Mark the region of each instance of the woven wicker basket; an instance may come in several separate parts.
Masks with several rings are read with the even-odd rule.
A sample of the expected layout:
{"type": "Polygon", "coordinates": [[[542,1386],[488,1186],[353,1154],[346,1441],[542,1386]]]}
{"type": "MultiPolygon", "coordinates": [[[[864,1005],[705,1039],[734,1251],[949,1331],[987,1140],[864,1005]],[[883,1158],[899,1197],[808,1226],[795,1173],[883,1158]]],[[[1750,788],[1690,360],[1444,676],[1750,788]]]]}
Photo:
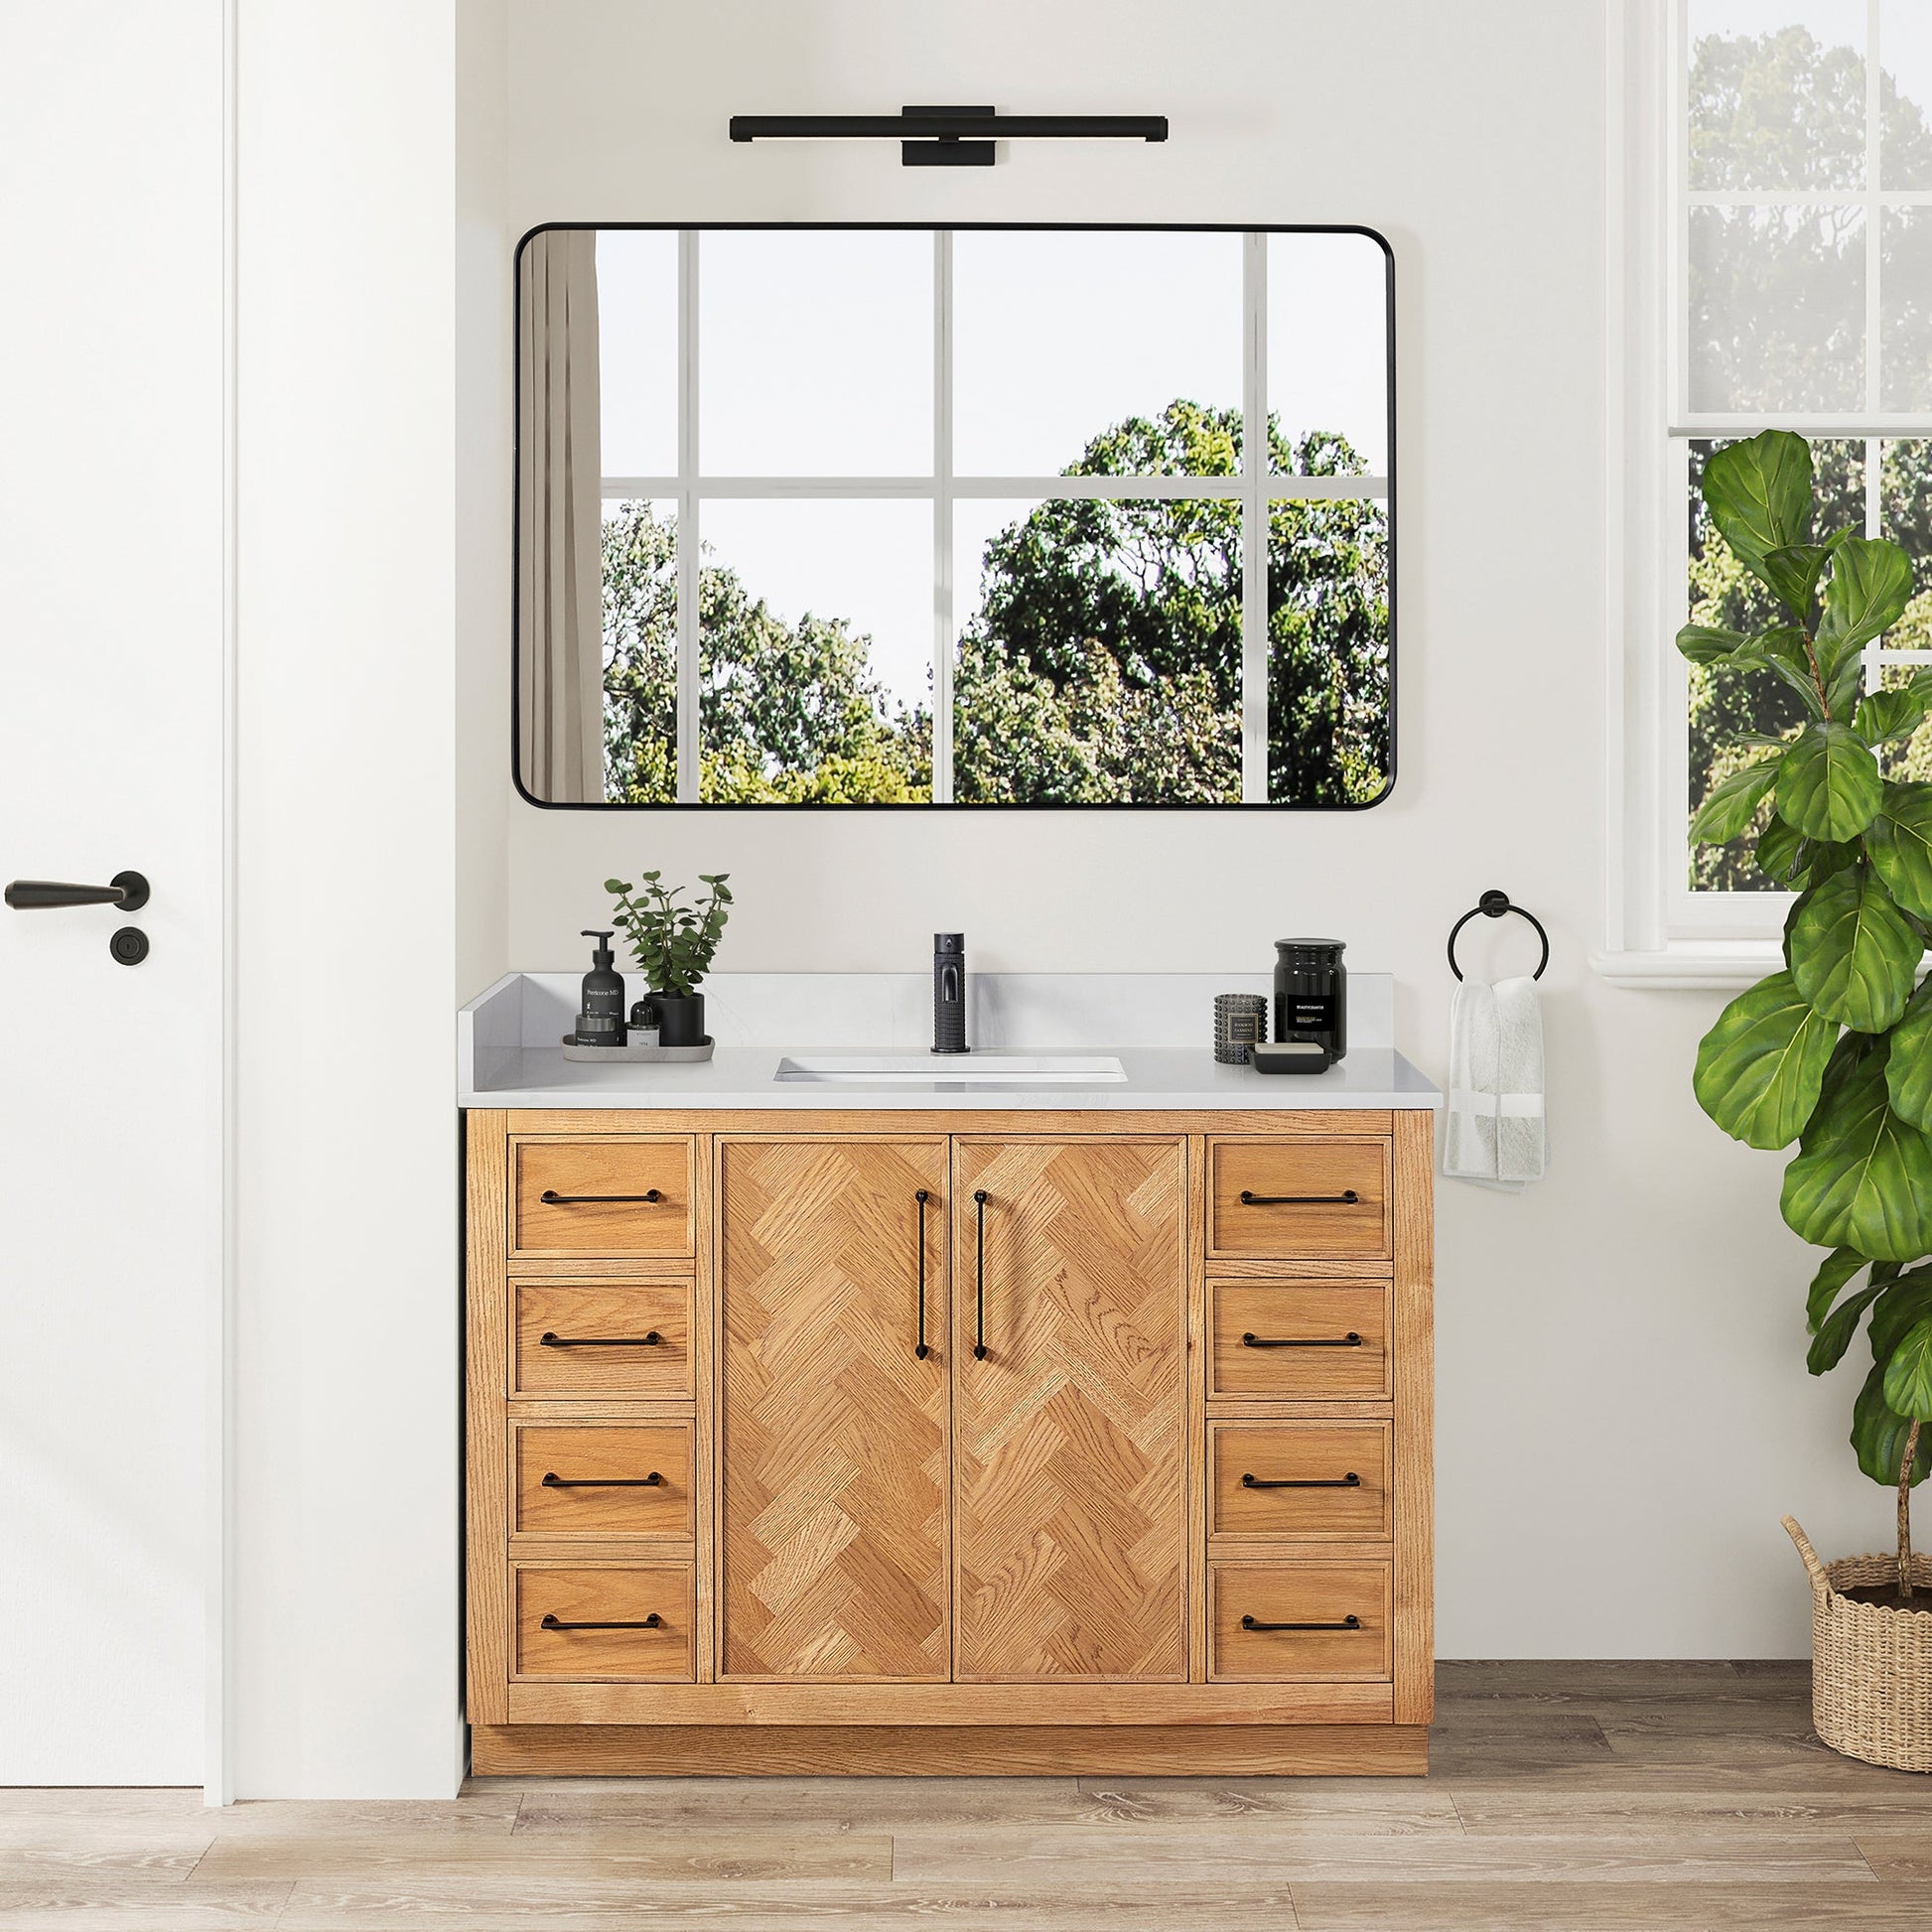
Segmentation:
{"type": "Polygon", "coordinates": [[[1863,1555],[1823,1565],[1795,1519],[1781,1519],[1806,1565],[1814,1595],[1813,1723],[1822,1741],[1844,1755],[1892,1768],[1932,1772],[1932,1557],[1916,1553],[1910,1562],[1913,1585],[1927,1589],[1926,1610],[1901,1610],[1854,1600],[1842,1593],[1850,1586],[1894,1584],[1898,1569],[1896,1555],[1863,1555]]]}

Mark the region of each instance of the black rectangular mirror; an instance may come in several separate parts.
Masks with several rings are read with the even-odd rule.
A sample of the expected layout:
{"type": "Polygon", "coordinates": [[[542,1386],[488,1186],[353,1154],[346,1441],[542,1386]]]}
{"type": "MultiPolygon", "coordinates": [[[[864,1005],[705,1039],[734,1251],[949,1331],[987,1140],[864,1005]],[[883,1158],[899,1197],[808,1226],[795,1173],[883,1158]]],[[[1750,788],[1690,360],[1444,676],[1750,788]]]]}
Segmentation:
{"type": "Polygon", "coordinates": [[[1392,255],[1382,237],[1358,227],[736,225],[542,226],[518,247],[515,754],[518,788],[535,804],[569,807],[1370,806],[1393,781],[1394,355],[1392,255]]]}

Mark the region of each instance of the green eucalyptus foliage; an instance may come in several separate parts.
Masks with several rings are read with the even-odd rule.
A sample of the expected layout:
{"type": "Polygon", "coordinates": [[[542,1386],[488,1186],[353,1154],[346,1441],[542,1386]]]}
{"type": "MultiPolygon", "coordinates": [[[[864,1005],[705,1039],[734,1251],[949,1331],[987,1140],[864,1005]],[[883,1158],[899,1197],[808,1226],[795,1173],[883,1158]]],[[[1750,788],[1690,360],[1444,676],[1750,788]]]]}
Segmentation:
{"type": "Polygon", "coordinates": [[[615,922],[624,933],[632,953],[653,992],[684,998],[695,994],[712,963],[728,919],[732,896],[727,885],[728,875],[699,875],[701,883],[712,890],[689,906],[680,904],[684,888],[664,888],[659,870],[641,873],[641,888],[633,899],[633,887],[618,879],[607,880],[606,887],[616,902],[615,922]]]}
{"type": "Polygon", "coordinates": [[[1785,967],[1729,1004],[1700,1045],[1694,1083],[1699,1103],[1725,1132],[1755,1148],[1799,1147],[1785,1173],[1780,1211],[1798,1235],[1827,1250],[1807,1294],[1808,1368],[1822,1374],[1842,1361],[1863,1326],[1873,1363],[1855,1404],[1851,1440],[1864,1473],[1887,1486],[1921,1479],[1932,1459],[1932,1432],[1923,1432],[1911,1470],[1900,1469],[1912,1422],[1932,1422],[1932,1267],[1910,1267],[1932,1256],[1932,980],[1919,977],[1932,919],[1932,782],[1889,777],[1878,749],[1909,739],[1932,712],[1932,675],[1863,696],[1862,652],[1900,621],[1913,597],[1913,564],[1900,546],[1838,529],[1816,540],[1813,460],[1803,438],[1774,430],[1716,451],[1703,469],[1703,503],[1718,533],[1758,589],[1753,630],[1690,623],[1677,641],[1691,663],[1720,676],[1771,679],[1798,708],[1789,733],[1735,739],[1757,753],[1716,777],[1692,826],[1700,843],[1748,845],[1758,871],[1798,896],[1785,928],[1785,967]]]}

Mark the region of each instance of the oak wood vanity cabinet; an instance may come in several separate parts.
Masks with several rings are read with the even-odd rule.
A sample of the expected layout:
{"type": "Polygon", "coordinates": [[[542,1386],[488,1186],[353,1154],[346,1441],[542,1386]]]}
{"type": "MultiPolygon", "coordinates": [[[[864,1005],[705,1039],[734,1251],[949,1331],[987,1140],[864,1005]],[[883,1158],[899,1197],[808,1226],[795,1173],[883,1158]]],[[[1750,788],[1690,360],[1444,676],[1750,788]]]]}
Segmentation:
{"type": "Polygon", "coordinates": [[[1421,1772],[1431,1712],[1431,1114],[1407,1109],[1262,1112],[472,1111],[468,1118],[468,1664],[477,1771],[1421,1772]]]}

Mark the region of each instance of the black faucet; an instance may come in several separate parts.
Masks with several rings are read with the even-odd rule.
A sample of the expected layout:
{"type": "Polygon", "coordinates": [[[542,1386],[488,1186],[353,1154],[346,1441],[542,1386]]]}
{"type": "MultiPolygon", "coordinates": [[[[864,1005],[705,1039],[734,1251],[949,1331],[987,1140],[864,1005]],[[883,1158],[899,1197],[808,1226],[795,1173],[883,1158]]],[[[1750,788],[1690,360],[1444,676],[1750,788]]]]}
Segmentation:
{"type": "Polygon", "coordinates": [[[963,1053],[969,1051],[966,1035],[966,974],[963,933],[935,933],[933,964],[934,1025],[933,1053],[963,1053]]]}

